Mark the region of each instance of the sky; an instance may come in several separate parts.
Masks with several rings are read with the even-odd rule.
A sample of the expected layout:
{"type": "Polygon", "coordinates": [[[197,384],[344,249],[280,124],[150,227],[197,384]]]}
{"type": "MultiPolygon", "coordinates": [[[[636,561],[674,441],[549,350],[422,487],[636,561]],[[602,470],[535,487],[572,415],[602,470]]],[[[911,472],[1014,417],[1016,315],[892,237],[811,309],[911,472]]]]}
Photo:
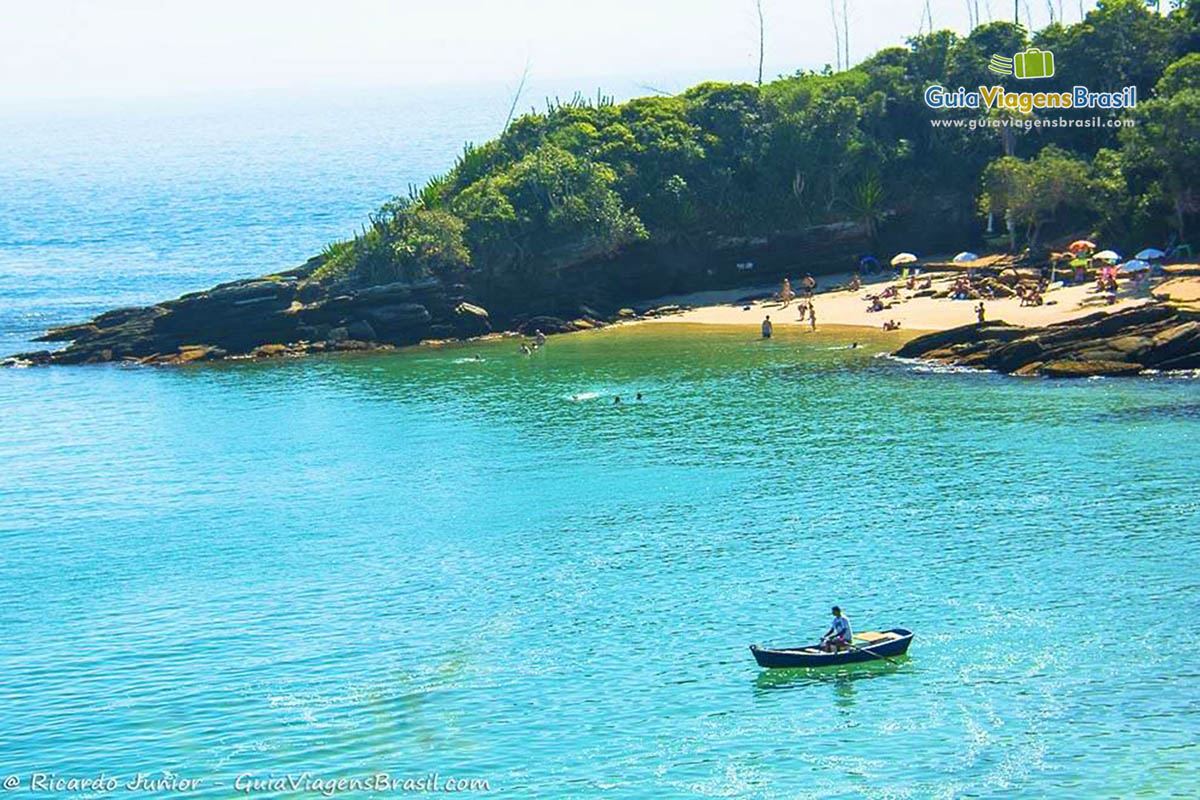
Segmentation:
{"type": "MultiPolygon", "coordinates": [[[[446,84],[516,84],[528,64],[531,83],[596,85],[603,79],[618,79],[632,85],[676,92],[699,79],[754,80],[757,72],[758,24],[753,0],[388,0],[0,0],[0,102],[10,106],[71,98],[139,98],[281,89],[431,86],[446,84]]],[[[830,3],[826,0],[762,0],[765,30],[765,78],[835,62],[830,3]]],[[[926,0],[832,0],[839,14],[846,5],[852,62],[882,47],[901,44],[924,25],[926,0]]],[[[1012,19],[1013,0],[927,0],[934,27],[968,32],[970,9],[978,8],[980,19],[1012,19]]],[[[1095,2],[1076,0],[1020,0],[1022,21],[1045,26],[1052,10],[1072,23],[1095,2]]]]}

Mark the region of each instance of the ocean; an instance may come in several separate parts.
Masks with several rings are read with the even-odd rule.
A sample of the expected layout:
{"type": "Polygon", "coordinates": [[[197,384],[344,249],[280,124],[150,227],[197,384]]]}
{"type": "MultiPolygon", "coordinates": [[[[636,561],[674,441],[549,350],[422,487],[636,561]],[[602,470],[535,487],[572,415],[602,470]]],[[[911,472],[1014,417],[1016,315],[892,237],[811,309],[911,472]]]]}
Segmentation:
{"type": "MultiPolygon", "coordinates": [[[[486,781],[491,792],[513,797],[1182,797],[1200,793],[1200,677],[1186,627],[1200,616],[1200,511],[1192,485],[1200,455],[1200,383],[1185,377],[1059,382],[937,370],[885,358],[896,337],[852,328],[759,340],[753,328],[654,324],[557,337],[530,358],[506,341],[368,355],[160,370],[112,366],[0,370],[0,775],[19,780],[196,781],[188,797],[312,797],[342,778],[341,797],[395,796],[373,780],[486,781]],[[917,633],[907,659],[837,671],[760,671],[747,645],[811,643],[828,627],[829,606],[839,603],[858,631],[903,626],[917,633]]],[[[296,264],[360,223],[379,202],[448,167],[465,140],[483,141],[501,128],[509,98],[468,89],[426,94],[279,97],[12,113],[0,117],[0,353],[34,348],[29,339],[48,326],[296,264]]],[[[102,797],[120,793],[66,782],[43,797],[102,797]]],[[[180,796],[160,786],[142,796],[180,796]]]]}

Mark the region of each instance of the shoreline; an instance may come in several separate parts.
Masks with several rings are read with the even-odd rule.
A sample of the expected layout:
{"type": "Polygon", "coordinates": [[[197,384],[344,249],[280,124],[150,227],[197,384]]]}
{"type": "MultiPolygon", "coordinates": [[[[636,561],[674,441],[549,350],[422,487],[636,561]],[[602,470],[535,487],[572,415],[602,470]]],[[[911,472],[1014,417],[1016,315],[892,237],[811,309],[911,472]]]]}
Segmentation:
{"type": "MultiPolygon", "coordinates": [[[[958,274],[952,271],[933,270],[920,274],[919,282],[929,278],[933,284],[926,290],[908,290],[902,280],[872,275],[857,292],[847,289],[852,273],[822,275],[812,301],[817,314],[817,327],[830,326],[883,329],[883,323],[892,320],[900,323],[899,330],[915,333],[935,332],[977,323],[976,300],[956,300],[930,295],[948,291],[958,274]],[[890,287],[898,292],[890,307],[877,311],[868,311],[868,298],[890,287]]],[[[768,314],[776,328],[810,328],[809,319],[799,320],[799,298],[786,306],[774,299],[747,299],[779,288],[762,286],[752,288],[666,296],[634,307],[640,310],[679,306],[678,312],[623,321],[619,324],[659,324],[667,322],[682,322],[706,325],[735,325],[758,326],[768,314]]],[[[1149,290],[1133,290],[1126,281],[1113,304],[1108,304],[1104,296],[1094,291],[1092,282],[1075,286],[1051,285],[1041,306],[1023,306],[1017,296],[984,300],[986,320],[1003,320],[1012,325],[1034,328],[1069,322],[1100,312],[1116,313],[1155,301],[1149,290]]]]}
{"type": "Polygon", "coordinates": [[[1029,270],[980,279],[968,288],[972,299],[951,299],[957,281],[967,271],[962,266],[933,262],[913,278],[897,278],[891,273],[869,276],[855,291],[849,288],[853,273],[822,274],[811,300],[794,299],[786,304],[777,299],[778,285],[763,285],[662,296],[603,314],[581,305],[578,318],[531,317],[512,329],[491,330],[487,310],[460,299],[448,300],[436,286],[396,283],[328,297],[307,304],[295,299],[305,290],[292,274],[235,282],[145,308],[116,309],[84,323],[53,329],[37,340],[73,342],[61,350],[18,354],[0,361],[5,366],[110,363],[163,366],[232,361],[256,361],[324,353],[369,353],[507,338],[529,339],[538,328],[548,335],[663,323],[758,328],[768,315],[777,333],[846,329],[896,334],[897,346],[923,336],[980,327],[976,305],[983,302],[986,326],[1001,325],[1015,336],[1057,335],[1059,326],[1087,326],[1097,319],[1168,306],[1195,319],[1194,301],[1200,300],[1200,278],[1194,265],[1177,266],[1165,280],[1150,281],[1122,278],[1113,294],[1098,292],[1091,281],[1069,286],[1058,280],[1049,284],[1039,305],[1023,304],[1013,288],[1020,281],[1032,287],[1038,272],[1029,270]],[[396,328],[427,328],[424,335],[375,335],[396,328]],[[799,313],[810,306],[816,313],[816,327],[799,313]],[[436,329],[443,336],[427,336],[436,329]]]}

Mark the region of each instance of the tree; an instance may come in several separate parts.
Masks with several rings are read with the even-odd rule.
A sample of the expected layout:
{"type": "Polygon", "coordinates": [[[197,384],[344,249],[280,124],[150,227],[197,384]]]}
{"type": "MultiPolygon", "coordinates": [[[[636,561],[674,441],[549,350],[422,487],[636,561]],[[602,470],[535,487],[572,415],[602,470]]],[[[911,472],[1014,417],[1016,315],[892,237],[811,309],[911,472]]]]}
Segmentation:
{"type": "Polygon", "coordinates": [[[1126,164],[1148,187],[1157,186],[1165,194],[1173,212],[1173,226],[1181,238],[1186,234],[1186,217],[1200,209],[1200,54],[1193,53],[1170,65],[1156,87],[1155,97],[1139,106],[1133,116],[1137,124],[1133,127],[1122,130],[1121,136],[1126,164]]]}
{"type": "MultiPolygon", "coordinates": [[[[1060,208],[1070,205],[1082,206],[1087,204],[1089,176],[1087,163],[1055,146],[1046,146],[1035,159],[1025,161],[1008,155],[993,161],[984,172],[981,210],[985,213],[1004,212],[1007,220],[1026,224],[1026,240],[1031,251],[1036,250],[1042,227],[1051,220],[1060,208]]],[[[1010,249],[1016,250],[1015,226],[1010,225],[1010,249]]]]}

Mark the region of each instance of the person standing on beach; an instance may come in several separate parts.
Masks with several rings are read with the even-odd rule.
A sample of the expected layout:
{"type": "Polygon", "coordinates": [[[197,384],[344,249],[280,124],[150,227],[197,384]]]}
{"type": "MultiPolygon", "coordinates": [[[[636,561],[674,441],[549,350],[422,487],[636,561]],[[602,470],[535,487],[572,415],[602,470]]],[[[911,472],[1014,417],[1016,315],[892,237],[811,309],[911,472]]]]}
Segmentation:
{"type": "Polygon", "coordinates": [[[761,326],[761,335],[763,339],[768,339],[772,337],[773,331],[773,325],[768,314],[766,315],[761,326]]]}
{"type": "Polygon", "coordinates": [[[783,280],[780,291],[780,298],[782,302],[782,307],[787,307],[795,296],[790,281],[790,277],[785,277],[783,280]]]}
{"type": "Polygon", "coordinates": [[[810,330],[815,332],[816,328],[816,323],[815,304],[810,300],[808,309],[810,324],[810,330]]]}
{"type": "Polygon", "coordinates": [[[803,282],[803,288],[806,297],[811,298],[815,290],[816,282],[811,273],[805,275],[803,282]]]}
{"type": "Polygon", "coordinates": [[[975,310],[977,315],[977,319],[979,324],[983,324],[985,321],[985,307],[983,301],[980,301],[975,310]]]}

